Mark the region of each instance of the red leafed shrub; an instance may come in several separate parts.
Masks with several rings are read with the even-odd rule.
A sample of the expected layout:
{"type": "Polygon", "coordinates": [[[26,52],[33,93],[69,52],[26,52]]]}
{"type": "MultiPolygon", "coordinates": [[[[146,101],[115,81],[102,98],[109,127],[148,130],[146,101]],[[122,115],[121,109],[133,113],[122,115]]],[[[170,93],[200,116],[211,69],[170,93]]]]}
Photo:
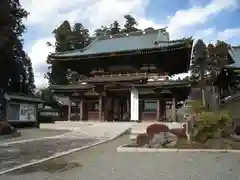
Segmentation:
{"type": "Polygon", "coordinates": [[[151,137],[152,137],[156,134],[158,134],[162,132],[169,132],[169,130],[168,126],[167,126],[163,124],[152,124],[148,126],[146,130],[148,136],[151,137]]]}
{"type": "Polygon", "coordinates": [[[16,129],[9,124],[5,121],[0,121],[0,135],[4,135],[11,134],[17,131],[16,130],[16,129]]]}
{"type": "Polygon", "coordinates": [[[136,137],[136,142],[139,146],[143,146],[147,144],[149,144],[149,140],[150,140],[148,135],[144,133],[142,134],[138,134],[137,139],[136,137]]]}

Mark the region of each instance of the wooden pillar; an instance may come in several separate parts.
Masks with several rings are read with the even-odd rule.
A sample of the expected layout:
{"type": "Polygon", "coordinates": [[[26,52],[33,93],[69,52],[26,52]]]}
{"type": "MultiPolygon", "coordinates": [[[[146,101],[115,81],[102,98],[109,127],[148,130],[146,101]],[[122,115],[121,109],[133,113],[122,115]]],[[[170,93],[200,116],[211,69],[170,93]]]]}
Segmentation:
{"type": "Polygon", "coordinates": [[[68,111],[68,121],[72,120],[71,119],[71,112],[72,102],[70,96],[69,98],[68,111]]]}
{"type": "Polygon", "coordinates": [[[163,117],[166,117],[166,100],[161,100],[160,103],[160,118],[163,119],[163,117]]]}
{"type": "Polygon", "coordinates": [[[83,101],[85,100],[81,99],[79,105],[80,112],[79,116],[79,120],[82,121],[83,121],[84,116],[83,109],[83,104],[84,102],[83,101]]]}
{"type": "Polygon", "coordinates": [[[108,121],[109,117],[109,97],[107,96],[105,96],[104,101],[104,121],[108,121]]]}
{"type": "Polygon", "coordinates": [[[101,93],[99,96],[99,121],[102,121],[102,110],[103,100],[103,96],[101,93]]]}
{"type": "Polygon", "coordinates": [[[160,121],[161,118],[160,117],[162,116],[161,112],[161,108],[162,108],[160,104],[161,101],[158,99],[157,102],[156,116],[156,120],[159,121],[160,121]]]}
{"type": "Polygon", "coordinates": [[[176,121],[176,102],[174,97],[172,100],[172,121],[176,121]]]}
{"type": "MultiPolygon", "coordinates": [[[[127,100],[126,105],[126,111],[129,115],[130,114],[130,102],[131,101],[127,100]]],[[[130,117],[131,116],[129,116],[129,117],[130,117]]]]}
{"type": "Polygon", "coordinates": [[[86,121],[88,120],[88,105],[86,100],[84,101],[83,102],[83,120],[86,121]]]}

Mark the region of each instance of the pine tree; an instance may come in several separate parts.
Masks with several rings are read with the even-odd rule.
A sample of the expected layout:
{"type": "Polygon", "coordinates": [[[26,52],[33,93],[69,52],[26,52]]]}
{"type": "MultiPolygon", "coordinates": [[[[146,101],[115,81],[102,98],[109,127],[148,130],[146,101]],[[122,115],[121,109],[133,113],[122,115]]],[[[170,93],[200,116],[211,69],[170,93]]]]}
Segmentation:
{"type": "MultiPolygon", "coordinates": [[[[73,36],[72,38],[72,31],[70,23],[68,21],[64,21],[58,28],[56,28],[53,32],[55,39],[55,45],[50,44],[52,43],[47,43],[47,45],[56,47],[55,48],[55,52],[62,52],[71,50],[75,49],[72,43],[73,36]]],[[[51,62],[48,57],[47,61],[46,61],[49,65],[48,69],[50,71],[45,74],[45,78],[47,78],[49,82],[49,84],[66,84],[68,83],[67,76],[67,70],[63,67],[57,62],[51,62]]]]}
{"type": "Polygon", "coordinates": [[[26,74],[26,79],[25,84],[24,88],[25,86],[24,92],[28,94],[34,94],[36,90],[35,82],[34,78],[34,74],[32,66],[32,63],[30,57],[26,55],[26,58],[24,62],[24,67],[26,74]]]}
{"type": "Polygon", "coordinates": [[[130,15],[125,15],[124,17],[126,21],[124,25],[124,27],[123,31],[126,33],[135,32],[135,31],[139,31],[139,29],[137,27],[138,23],[135,18],[130,15]]]}
{"type": "Polygon", "coordinates": [[[117,34],[121,32],[121,27],[118,21],[114,21],[110,26],[109,30],[109,34],[112,35],[117,34]]]}
{"type": "Polygon", "coordinates": [[[10,89],[18,93],[20,89],[20,81],[21,77],[24,78],[23,61],[25,57],[25,53],[23,49],[22,36],[26,29],[22,21],[25,18],[27,18],[28,14],[21,6],[19,0],[12,1],[6,0],[1,0],[0,11],[0,69],[0,104],[3,105],[4,101],[3,95],[6,90],[10,89]]]}
{"type": "Polygon", "coordinates": [[[90,40],[91,39],[89,34],[89,30],[84,27],[81,23],[76,23],[73,28],[72,31],[72,39],[73,37],[72,41],[73,47],[75,50],[80,49],[80,50],[87,46],[88,44],[89,46],[90,40]]]}
{"type": "Polygon", "coordinates": [[[98,36],[104,36],[109,35],[109,27],[105,26],[100,26],[102,27],[95,30],[95,34],[93,35],[98,36]]]}

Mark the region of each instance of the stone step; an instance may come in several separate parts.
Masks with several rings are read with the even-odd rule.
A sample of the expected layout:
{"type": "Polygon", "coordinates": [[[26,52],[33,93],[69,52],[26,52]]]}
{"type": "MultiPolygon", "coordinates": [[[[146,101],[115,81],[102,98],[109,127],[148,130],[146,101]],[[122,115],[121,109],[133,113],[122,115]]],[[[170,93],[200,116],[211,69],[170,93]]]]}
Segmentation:
{"type": "Polygon", "coordinates": [[[136,141],[137,135],[130,135],[130,140],[132,141],[136,141]]]}

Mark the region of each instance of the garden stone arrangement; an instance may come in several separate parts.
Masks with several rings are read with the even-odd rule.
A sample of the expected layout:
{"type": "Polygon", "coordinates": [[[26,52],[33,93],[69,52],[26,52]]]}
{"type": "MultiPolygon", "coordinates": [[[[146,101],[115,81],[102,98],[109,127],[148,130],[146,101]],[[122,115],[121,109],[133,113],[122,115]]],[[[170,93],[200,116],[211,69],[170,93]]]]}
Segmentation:
{"type": "Polygon", "coordinates": [[[210,111],[194,102],[193,107],[193,113],[189,115],[188,119],[187,119],[185,124],[180,128],[168,128],[168,126],[164,124],[155,123],[148,126],[146,129],[145,133],[138,134],[135,141],[131,144],[123,145],[117,148],[118,152],[145,152],[143,151],[149,152],[153,151],[154,152],[159,151],[161,152],[165,150],[168,151],[202,151],[209,151],[240,152],[240,139],[236,138],[237,134],[234,133],[234,129],[232,120],[226,111],[220,110],[214,111],[210,111]]]}
{"type": "Polygon", "coordinates": [[[152,148],[162,148],[168,146],[169,144],[171,145],[177,142],[179,136],[180,137],[186,137],[184,127],[182,128],[177,128],[169,129],[167,125],[163,124],[156,123],[149,125],[146,129],[146,133],[142,133],[137,136],[136,141],[131,144],[125,145],[123,146],[125,147],[152,148]]]}

